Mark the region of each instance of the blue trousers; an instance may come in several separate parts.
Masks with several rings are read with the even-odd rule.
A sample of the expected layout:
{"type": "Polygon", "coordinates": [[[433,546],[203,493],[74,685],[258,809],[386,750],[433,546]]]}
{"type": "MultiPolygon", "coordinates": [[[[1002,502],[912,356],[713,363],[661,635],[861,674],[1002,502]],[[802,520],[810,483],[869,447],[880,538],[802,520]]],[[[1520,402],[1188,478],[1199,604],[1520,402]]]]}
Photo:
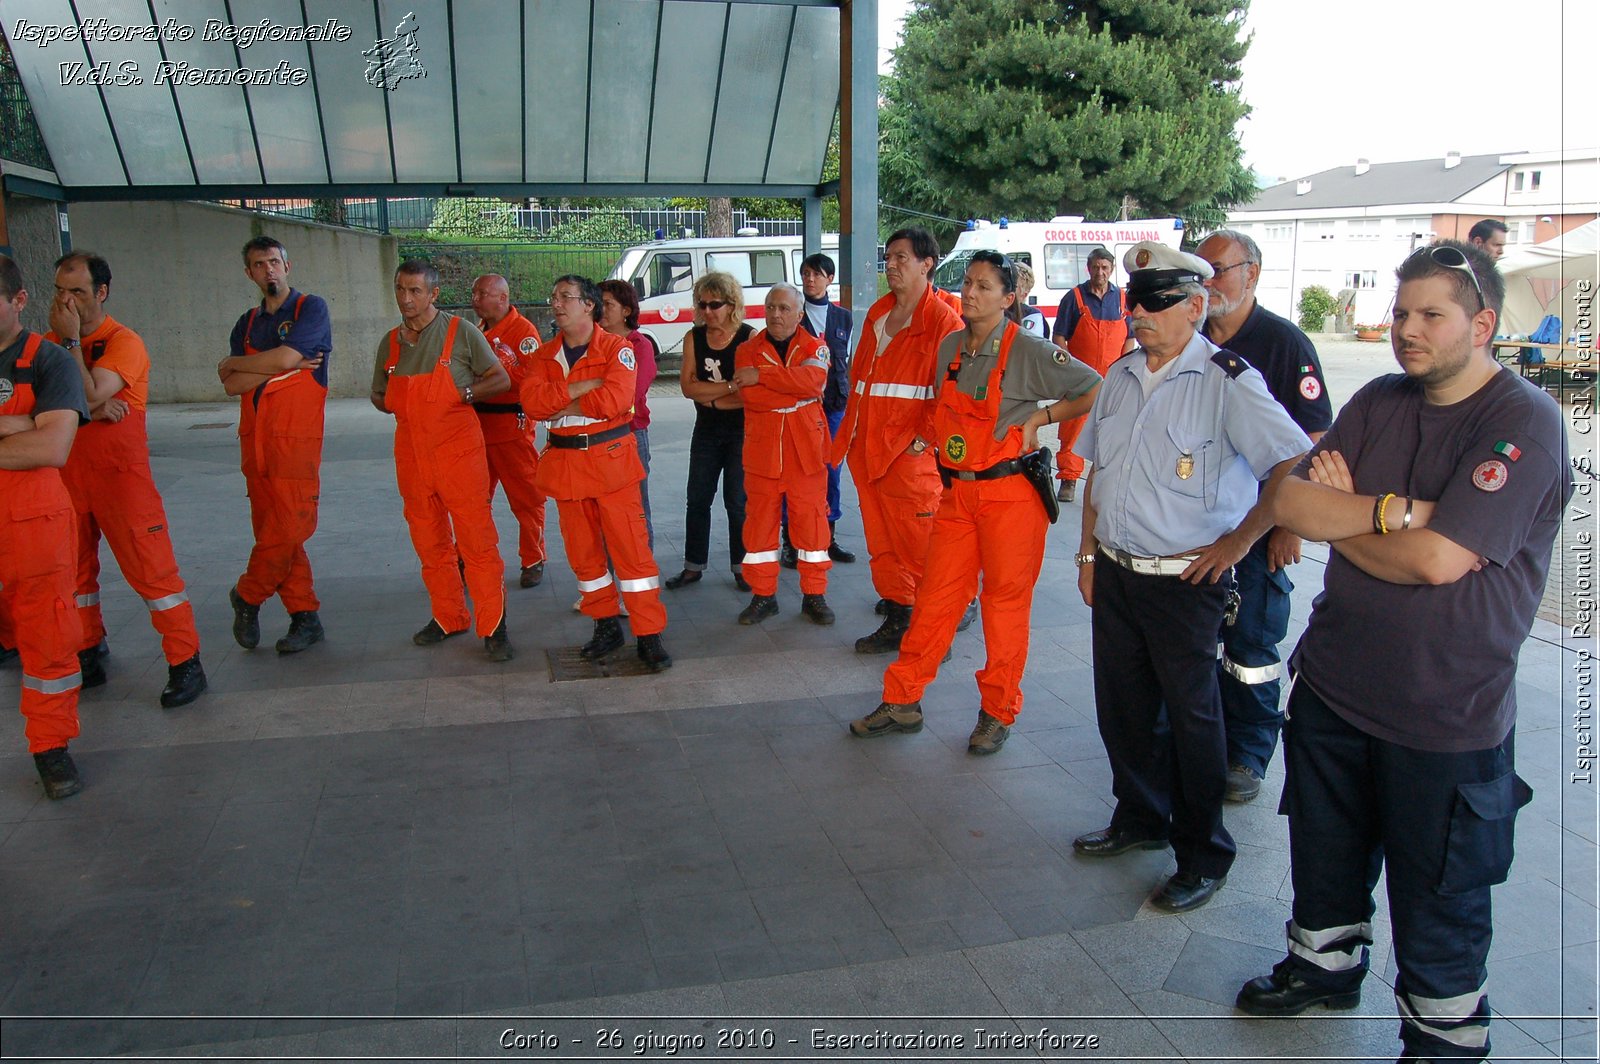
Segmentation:
{"type": "Polygon", "coordinates": [[[648,479],[650,467],[650,458],[648,428],[632,430],[639,458],[645,470],[646,478],[639,483],[644,515],[646,520],[649,546],[652,551],[654,546],[653,523],[651,512],[648,485],[648,479]]]}
{"type": "Polygon", "coordinates": [[[1223,659],[1218,662],[1218,680],[1225,722],[1228,765],[1245,765],[1263,779],[1276,747],[1281,727],[1280,694],[1283,669],[1277,646],[1287,634],[1293,585],[1285,571],[1268,572],[1266,536],[1261,537],[1235,567],[1235,577],[1241,600],[1235,624],[1222,626],[1223,659]]]}
{"type": "Polygon", "coordinates": [[[1305,981],[1340,992],[1356,988],[1367,971],[1374,887],[1385,865],[1397,968],[1395,991],[1406,1055],[1428,1058],[1483,1058],[1489,1051],[1486,960],[1492,933],[1490,886],[1506,881],[1511,861],[1515,814],[1533,793],[1514,772],[1512,735],[1490,749],[1458,753],[1420,751],[1378,739],[1357,729],[1331,710],[1302,678],[1291,686],[1285,739],[1286,782],[1280,811],[1289,816],[1294,901],[1288,929],[1289,961],[1305,981]]]}
{"type": "MultiPolygon", "coordinates": [[[[836,466],[829,466],[828,473],[827,504],[828,508],[828,520],[831,525],[837,523],[842,516],[841,505],[840,480],[842,465],[836,466]]],[[[837,434],[845,412],[841,406],[839,410],[825,413],[830,432],[830,439],[837,434]]]]}

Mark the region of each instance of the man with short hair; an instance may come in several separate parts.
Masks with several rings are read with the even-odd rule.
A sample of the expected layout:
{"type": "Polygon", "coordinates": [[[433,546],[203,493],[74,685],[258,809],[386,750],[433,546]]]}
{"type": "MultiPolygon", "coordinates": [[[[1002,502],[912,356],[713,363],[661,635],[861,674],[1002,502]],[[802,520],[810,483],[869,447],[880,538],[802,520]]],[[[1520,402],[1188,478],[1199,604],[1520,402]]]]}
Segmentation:
{"type": "Polygon", "coordinates": [[[857,490],[874,585],[882,601],[884,619],[878,630],[856,641],[857,653],[875,654],[895,652],[908,628],[942,488],[933,453],[929,453],[939,342],[962,327],[961,317],[935,292],[928,279],[941,254],[935,238],[923,228],[911,227],[891,233],[886,250],[885,273],[890,290],[870,308],[851,366],[851,387],[841,425],[833,441],[830,461],[836,465],[848,459],[857,490]]]}
{"type": "Polygon", "coordinates": [[[1285,732],[1286,789],[1294,895],[1286,959],[1239,990],[1237,1006],[1253,1015],[1294,1015],[1311,1006],[1356,1007],[1373,937],[1373,886],[1385,870],[1397,973],[1394,983],[1404,1060],[1483,1058],[1489,1053],[1486,964],[1492,935],[1491,886],[1506,881],[1513,854],[1515,814],[1532,793],[1514,771],[1517,660],[1545,588],[1554,540],[1573,490],[1561,410],[1545,392],[1497,363],[1492,352],[1505,285],[1486,252],[1451,240],[1415,251],[1398,269],[1391,341],[1401,373],[1373,379],[1350,399],[1308,460],[1282,486],[1271,511],[1278,523],[1332,547],[1322,592],[1290,662],[1294,673],[1285,732]]]}
{"type": "Polygon", "coordinates": [[[1503,256],[1507,242],[1508,230],[1506,223],[1497,219],[1483,219],[1473,225],[1468,234],[1468,242],[1488,256],[1492,262],[1497,262],[1503,256]]]}
{"type": "Polygon", "coordinates": [[[472,304],[479,318],[478,325],[511,380],[510,396],[497,402],[478,401],[475,405],[484,435],[492,495],[495,485],[501,485],[519,528],[520,587],[537,587],[545,571],[545,497],[536,486],[538,455],[534,440],[536,424],[528,419],[520,403],[520,387],[542,339],[536,327],[511,304],[507,279],[494,273],[478,276],[472,288],[472,304]]]}
{"type": "Polygon", "coordinates": [[[1110,857],[1135,849],[1174,849],[1177,869],[1150,902],[1161,911],[1185,912],[1206,904],[1221,886],[1237,851],[1221,817],[1227,765],[1216,665],[1216,640],[1228,601],[1228,571],[1270,527],[1270,504],[1278,485],[1309,446],[1309,440],[1270,395],[1258,371],[1199,335],[1212,269],[1205,260],[1148,240],[1132,246],[1124,259],[1137,349],[1111,366],[1076,447],[1093,466],[1084,501],[1078,584],[1092,612],[1094,680],[1098,724],[1111,764],[1116,805],[1109,827],[1078,836],[1072,846],[1083,857],[1110,857]]]}
{"type": "MultiPolygon", "coordinates": [[[[1113,254],[1103,246],[1096,246],[1088,255],[1089,279],[1078,285],[1063,298],[1058,307],[1053,334],[1056,343],[1103,376],[1117,359],[1134,350],[1135,342],[1122,291],[1110,283],[1115,264],[1113,254]]],[[[1085,462],[1072,448],[1083,427],[1085,418],[1079,417],[1063,423],[1059,428],[1058,478],[1061,482],[1057,496],[1060,502],[1073,502],[1077,483],[1084,476],[1085,462]]]]}
{"type": "MultiPolygon", "coordinates": [[[[1293,585],[1286,568],[1300,560],[1301,539],[1285,528],[1274,528],[1255,543],[1233,569],[1240,603],[1221,631],[1223,654],[1217,665],[1227,739],[1228,778],[1225,800],[1247,802],[1258,794],[1283,724],[1279,707],[1282,667],[1277,647],[1287,633],[1293,585]]],[[[1207,319],[1201,333],[1213,343],[1241,357],[1260,373],[1270,393],[1314,444],[1332,422],[1332,408],[1316,350],[1304,333],[1293,323],[1259,305],[1255,295],[1261,268],[1261,252],[1252,238],[1234,230],[1218,230],[1202,241],[1195,253],[1211,265],[1207,319]]]]}
{"type": "Polygon", "coordinates": [[[747,504],[742,538],[746,551],[741,572],[754,591],[749,604],[739,616],[740,624],[756,624],[780,611],[776,602],[780,513],[787,513],[795,546],[802,594],[801,613],[818,625],[832,625],[836,616],[825,600],[830,559],[825,540],[828,430],[820,404],[830,374],[827,343],[800,330],[804,296],[794,286],[781,282],[770,287],[765,302],[765,328],[736,349],[733,381],[745,405],[745,440],[742,453],[747,504]]]}
{"type": "Polygon", "coordinates": [[[602,314],[602,293],[590,279],[570,274],[557,278],[550,297],[557,334],[539,348],[521,389],[521,400],[530,417],[548,422],[547,448],[539,465],[539,489],[556,501],[565,549],[580,590],[579,609],[595,621],[593,636],[580,652],[586,659],[600,660],[625,644],[619,616],[625,600],[640,662],[655,672],[673,664],[660,638],[668,619],[660,598],[660,573],[651,551],[639,484],[646,476],[631,428],[637,371],[634,353],[626,340],[598,327],[602,314]]]}
{"type": "Polygon", "coordinates": [[[252,650],[260,640],[259,609],[268,598],[278,595],[290,617],[290,629],[274,646],[280,655],[301,652],[324,638],[310,562],[305,547],[317,525],[331,333],[328,309],[320,297],[295,291],[288,283],[289,259],[285,246],[270,236],[257,236],[243,246],[245,273],[262,293],[261,303],[240,317],[230,337],[230,354],[219,363],[218,373],[227,395],[240,397],[239,440],[255,541],[245,572],[228,593],[234,613],[233,635],[240,646],[252,650]]]}
{"type": "Polygon", "coordinates": [[[47,798],[60,799],[79,792],[83,783],[67,746],[80,733],[77,708],[82,679],[77,654],[81,641],[81,625],[73,605],[76,574],[74,506],[58,472],[68,460],[75,435],[88,416],[80,375],[67,351],[22,327],[20,316],[29,301],[19,269],[11,258],[0,254],[0,612],[5,618],[22,666],[20,709],[25,719],[25,735],[47,798]]]}
{"type": "Polygon", "coordinates": [[[173,550],[164,505],[151,472],[146,420],[150,358],[140,336],[105,313],[112,273],[104,257],[81,250],[63,256],[56,261],[55,297],[50,309],[51,340],[68,349],[79,371],[91,420],[79,430],[62,476],[77,512],[78,544],[77,600],[82,628],[80,663],[85,688],[105,684],[105,629],[99,602],[99,545],[103,534],[126,581],[145,602],[168,664],[168,680],[159,697],[162,707],[173,708],[193,702],[207,687],[193,611],[173,550]]]}
{"type": "Polygon", "coordinates": [[[476,326],[437,308],[438,272],[424,260],[403,261],[394,276],[395,299],[404,321],[381,341],[376,352],[371,398],[374,407],[396,417],[394,451],[397,479],[404,512],[430,601],[431,620],[412,637],[417,646],[434,646],[475,624],[489,659],[500,663],[512,658],[505,617],[504,570],[490,504],[489,475],[482,430],[473,403],[505,393],[511,387],[508,374],[476,326]],[[465,592],[470,592],[474,609],[467,606],[465,592]]]}
{"type": "MultiPolygon", "coordinates": [[[[829,351],[830,365],[827,384],[822,397],[822,406],[831,436],[837,434],[845,412],[850,386],[850,356],[849,345],[853,322],[851,311],[829,299],[829,289],[836,274],[835,261],[826,254],[816,253],[806,257],[801,266],[802,289],[805,303],[801,326],[807,333],[825,340],[829,351]]],[[[830,534],[828,553],[832,561],[847,564],[855,563],[856,556],[838,543],[836,526],[842,514],[840,488],[841,465],[828,465],[827,512],[830,534]]]]}

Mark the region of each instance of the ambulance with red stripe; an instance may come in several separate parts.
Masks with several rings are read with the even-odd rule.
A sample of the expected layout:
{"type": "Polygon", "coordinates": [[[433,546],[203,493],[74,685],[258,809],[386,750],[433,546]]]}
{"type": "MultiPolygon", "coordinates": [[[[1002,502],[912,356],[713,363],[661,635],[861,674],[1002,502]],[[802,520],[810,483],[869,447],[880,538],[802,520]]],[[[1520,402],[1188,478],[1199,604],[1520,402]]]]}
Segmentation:
{"type": "Polygon", "coordinates": [[[998,250],[1013,260],[1028,263],[1036,278],[1028,303],[1037,306],[1052,326],[1059,304],[1073,288],[1089,279],[1087,264],[1089,254],[1096,246],[1105,246],[1115,258],[1114,284],[1121,287],[1127,282],[1121,263],[1124,250],[1145,239],[1178,248],[1183,235],[1183,221],[1173,218],[1091,223],[1078,216],[1059,216],[1047,222],[1012,222],[1002,217],[997,224],[986,220],[969,221],[951,251],[936,268],[932,280],[940,288],[959,293],[968,262],[975,251],[982,249],[998,250]]]}
{"type": "MultiPolygon", "coordinates": [[[[765,297],[772,283],[787,282],[800,287],[800,266],[806,254],[800,236],[762,236],[750,229],[735,237],[660,240],[627,248],[608,277],[631,282],[640,299],[640,330],[652,339],[663,354],[676,354],[693,323],[694,314],[692,289],[696,280],[709,272],[726,271],[742,284],[746,319],[758,330],[763,327],[765,297]]],[[[838,234],[823,234],[822,251],[838,262],[838,234]]],[[[838,299],[838,286],[830,287],[831,298],[838,299]]]]}

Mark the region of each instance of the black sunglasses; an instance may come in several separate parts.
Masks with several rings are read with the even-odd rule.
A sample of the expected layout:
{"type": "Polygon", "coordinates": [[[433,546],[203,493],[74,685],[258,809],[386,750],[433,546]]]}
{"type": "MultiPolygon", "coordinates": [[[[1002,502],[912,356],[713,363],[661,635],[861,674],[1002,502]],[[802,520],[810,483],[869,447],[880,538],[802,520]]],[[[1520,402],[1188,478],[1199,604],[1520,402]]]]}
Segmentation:
{"type": "Polygon", "coordinates": [[[714,300],[708,301],[698,301],[697,306],[701,311],[710,310],[719,310],[731,304],[726,301],[714,300]]]}
{"type": "Polygon", "coordinates": [[[1134,294],[1130,292],[1127,297],[1130,308],[1147,310],[1152,313],[1159,313],[1187,300],[1190,294],[1179,291],[1165,291],[1163,292],[1134,294]]]}
{"type": "Polygon", "coordinates": [[[1486,309],[1487,305],[1481,285],[1465,254],[1458,249],[1447,245],[1435,245],[1417,249],[1411,256],[1427,255],[1435,264],[1465,273],[1471,281],[1478,298],[1481,310],[1486,309]]]}

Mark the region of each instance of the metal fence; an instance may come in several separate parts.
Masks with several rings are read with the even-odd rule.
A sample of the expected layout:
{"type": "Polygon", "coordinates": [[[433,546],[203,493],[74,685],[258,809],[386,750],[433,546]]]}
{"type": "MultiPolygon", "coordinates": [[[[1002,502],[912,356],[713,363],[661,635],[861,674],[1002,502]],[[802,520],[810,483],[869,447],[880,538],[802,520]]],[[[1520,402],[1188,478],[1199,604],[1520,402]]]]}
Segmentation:
{"type": "Polygon", "coordinates": [[[440,272],[440,305],[450,308],[470,306],[472,282],[481,274],[499,274],[507,278],[513,303],[523,309],[548,306],[548,297],[556,278],[569,273],[600,280],[607,276],[627,246],[619,243],[550,245],[494,243],[439,243],[428,241],[407,241],[398,246],[401,259],[419,258],[428,262],[440,272]]]}
{"type": "Polygon", "coordinates": [[[0,154],[14,162],[53,171],[53,164],[37,124],[34,114],[9,55],[0,49],[0,154]]]}

